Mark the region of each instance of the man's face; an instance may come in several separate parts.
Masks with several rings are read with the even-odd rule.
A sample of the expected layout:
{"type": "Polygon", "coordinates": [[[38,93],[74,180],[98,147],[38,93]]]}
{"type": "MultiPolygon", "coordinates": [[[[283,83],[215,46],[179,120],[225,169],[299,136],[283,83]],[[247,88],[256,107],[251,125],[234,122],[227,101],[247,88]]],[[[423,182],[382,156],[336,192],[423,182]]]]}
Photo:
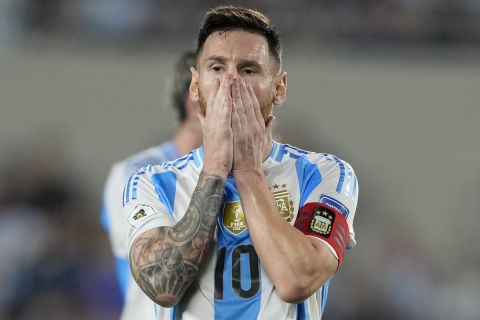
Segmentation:
{"type": "Polygon", "coordinates": [[[194,91],[197,90],[201,112],[205,115],[206,111],[206,102],[209,96],[215,93],[215,79],[223,80],[227,75],[231,75],[235,78],[239,79],[243,78],[246,83],[250,83],[254,91],[259,102],[262,113],[265,120],[270,116],[275,94],[278,65],[272,57],[270,56],[266,39],[260,35],[242,31],[231,31],[223,33],[213,33],[208,37],[198,58],[197,70],[193,70],[192,81],[194,91]]]}

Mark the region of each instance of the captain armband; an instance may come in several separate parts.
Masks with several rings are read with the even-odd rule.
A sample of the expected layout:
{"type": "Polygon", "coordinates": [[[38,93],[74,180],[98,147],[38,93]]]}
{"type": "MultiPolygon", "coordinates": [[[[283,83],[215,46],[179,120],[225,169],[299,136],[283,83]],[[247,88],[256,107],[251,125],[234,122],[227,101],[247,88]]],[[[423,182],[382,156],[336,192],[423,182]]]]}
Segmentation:
{"type": "Polygon", "coordinates": [[[315,202],[306,204],[300,209],[295,223],[295,227],[307,235],[316,237],[325,241],[333,248],[337,255],[338,259],[338,268],[340,267],[343,261],[344,253],[350,238],[348,225],[344,216],[335,208],[322,203],[315,202]]]}

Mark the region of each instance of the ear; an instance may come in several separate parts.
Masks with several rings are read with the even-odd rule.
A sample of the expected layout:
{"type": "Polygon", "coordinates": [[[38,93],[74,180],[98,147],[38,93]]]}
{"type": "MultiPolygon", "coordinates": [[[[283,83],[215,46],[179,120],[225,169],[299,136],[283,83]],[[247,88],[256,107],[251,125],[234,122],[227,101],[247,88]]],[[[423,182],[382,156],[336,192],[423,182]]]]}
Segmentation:
{"type": "Polygon", "coordinates": [[[273,104],[276,106],[282,105],[286,98],[287,86],[287,74],[288,73],[284,72],[279,77],[277,81],[275,92],[275,95],[273,100],[273,104]]]}
{"type": "Polygon", "coordinates": [[[190,69],[192,76],[191,82],[189,88],[189,95],[191,100],[195,102],[198,102],[199,98],[198,89],[198,70],[194,67],[190,67],[190,69]]]}

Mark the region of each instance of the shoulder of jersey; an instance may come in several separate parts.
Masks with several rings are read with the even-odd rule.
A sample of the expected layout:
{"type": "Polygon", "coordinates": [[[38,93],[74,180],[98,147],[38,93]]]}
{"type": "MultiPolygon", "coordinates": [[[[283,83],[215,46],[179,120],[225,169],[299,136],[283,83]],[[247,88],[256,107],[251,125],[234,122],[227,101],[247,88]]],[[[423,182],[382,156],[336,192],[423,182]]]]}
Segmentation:
{"type": "Polygon", "coordinates": [[[351,169],[351,167],[349,163],[332,154],[309,151],[305,150],[286,144],[278,144],[271,156],[274,161],[281,162],[296,161],[301,160],[305,160],[310,163],[319,165],[323,167],[338,167],[339,165],[347,167],[351,169]]]}
{"type": "Polygon", "coordinates": [[[179,173],[185,170],[193,169],[191,168],[196,167],[200,167],[200,162],[196,159],[194,153],[197,151],[195,150],[179,158],[159,164],[152,165],[148,165],[143,167],[137,171],[137,174],[156,174],[164,172],[172,172],[179,173]]]}

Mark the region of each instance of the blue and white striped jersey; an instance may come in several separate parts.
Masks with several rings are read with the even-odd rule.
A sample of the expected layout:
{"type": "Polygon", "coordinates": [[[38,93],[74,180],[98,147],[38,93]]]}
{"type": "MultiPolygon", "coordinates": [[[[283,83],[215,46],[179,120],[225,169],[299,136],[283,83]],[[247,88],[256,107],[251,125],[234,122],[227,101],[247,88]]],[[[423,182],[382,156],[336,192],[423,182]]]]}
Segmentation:
{"type": "Polygon", "coordinates": [[[133,279],[129,268],[127,242],[127,224],[123,212],[122,198],[124,187],[130,176],[144,166],[151,164],[159,164],[179,157],[180,156],[173,142],[167,141],[157,146],[147,149],[113,165],[108,176],[104,191],[103,204],[101,215],[101,221],[104,228],[108,233],[115,259],[118,279],[124,300],[121,320],[139,319],[152,320],[156,319],[154,302],[146,296],[133,279]]]}
{"type": "MultiPolygon", "coordinates": [[[[249,232],[234,178],[229,175],[224,193],[224,203],[217,219],[216,242],[215,254],[211,256],[184,298],[174,308],[157,308],[158,320],[181,319],[320,319],[324,310],[331,279],[314,294],[303,302],[298,304],[289,304],[281,300],[257,256],[249,232]]],[[[309,152],[284,144],[274,142],[270,156],[263,162],[263,169],[269,186],[280,213],[289,224],[294,225],[299,208],[308,203],[315,202],[325,203],[335,207],[346,218],[350,233],[349,249],[355,245],[353,222],[358,196],[358,182],[351,166],[333,155],[309,152]]],[[[203,146],[181,158],[156,166],[147,166],[131,176],[125,188],[124,197],[125,214],[128,224],[128,248],[145,231],[158,227],[175,225],[185,214],[202,169],[203,161],[203,146]],[[136,213],[143,209],[141,217],[136,213]]],[[[331,246],[323,240],[318,239],[324,243],[335,253],[331,246]]]]}

